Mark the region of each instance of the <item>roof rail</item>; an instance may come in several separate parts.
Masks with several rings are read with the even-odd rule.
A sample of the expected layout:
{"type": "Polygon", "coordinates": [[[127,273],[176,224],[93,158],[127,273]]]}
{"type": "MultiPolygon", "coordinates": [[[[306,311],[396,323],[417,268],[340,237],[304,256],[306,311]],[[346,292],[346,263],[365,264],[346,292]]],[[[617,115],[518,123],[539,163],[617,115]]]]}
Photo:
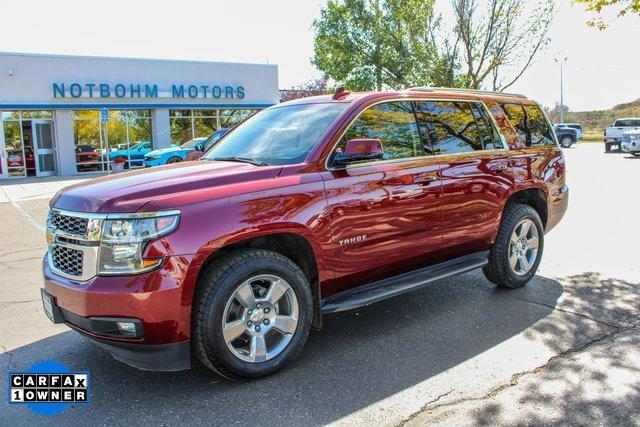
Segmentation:
{"type": "Polygon", "coordinates": [[[478,94],[489,94],[499,96],[527,99],[527,97],[521,94],[508,93],[493,91],[487,91],[475,89],[458,88],[436,87],[421,86],[419,87],[413,87],[406,90],[413,91],[432,92],[436,91],[451,92],[456,92],[478,94]]]}

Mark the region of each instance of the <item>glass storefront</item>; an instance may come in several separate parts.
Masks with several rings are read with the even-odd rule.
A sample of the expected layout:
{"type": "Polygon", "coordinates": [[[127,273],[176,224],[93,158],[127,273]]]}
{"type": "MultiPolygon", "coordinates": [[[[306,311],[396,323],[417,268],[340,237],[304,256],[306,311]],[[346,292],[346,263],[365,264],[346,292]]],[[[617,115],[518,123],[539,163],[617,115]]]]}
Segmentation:
{"type": "Polygon", "coordinates": [[[115,110],[109,111],[109,119],[105,126],[101,123],[99,110],[75,110],[73,119],[74,137],[77,172],[91,172],[108,171],[110,163],[114,161],[123,161],[126,168],[134,168],[143,166],[143,159],[145,154],[152,150],[152,139],[151,116],[149,110],[115,110]]]}
{"type": "MultiPolygon", "coordinates": [[[[4,135],[7,171],[7,177],[42,176],[55,173],[56,169],[55,146],[53,131],[53,112],[46,110],[14,110],[2,112],[2,128],[4,135]]],[[[0,162],[0,167],[4,162],[0,162]]]]}
{"type": "Polygon", "coordinates": [[[171,144],[180,145],[194,138],[207,137],[214,133],[217,129],[234,127],[238,124],[257,111],[249,109],[218,109],[214,110],[186,109],[181,109],[177,110],[170,110],[170,122],[171,144]]]}

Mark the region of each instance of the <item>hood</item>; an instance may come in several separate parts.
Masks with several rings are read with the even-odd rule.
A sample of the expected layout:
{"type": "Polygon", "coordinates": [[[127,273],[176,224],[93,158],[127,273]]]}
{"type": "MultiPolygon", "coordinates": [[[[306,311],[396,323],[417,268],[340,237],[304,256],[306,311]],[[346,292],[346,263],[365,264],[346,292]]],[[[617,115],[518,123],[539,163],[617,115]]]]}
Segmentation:
{"type": "MultiPolygon", "coordinates": [[[[51,206],[61,209],[81,212],[102,213],[118,212],[123,213],[135,212],[147,203],[154,200],[154,207],[161,205],[161,200],[169,195],[184,194],[184,204],[189,203],[189,195],[197,193],[201,189],[209,190],[232,184],[238,184],[252,181],[269,180],[276,178],[281,170],[282,166],[268,166],[260,167],[245,163],[229,162],[186,162],[155,168],[147,168],[93,179],[65,188],[58,193],[51,202],[51,206]]],[[[248,186],[239,186],[246,189],[248,186]]]]}
{"type": "Polygon", "coordinates": [[[187,152],[195,150],[192,148],[170,147],[166,147],[168,148],[159,149],[148,152],[145,156],[151,156],[158,155],[160,156],[167,153],[173,153],[181,151],[187,152]]]}

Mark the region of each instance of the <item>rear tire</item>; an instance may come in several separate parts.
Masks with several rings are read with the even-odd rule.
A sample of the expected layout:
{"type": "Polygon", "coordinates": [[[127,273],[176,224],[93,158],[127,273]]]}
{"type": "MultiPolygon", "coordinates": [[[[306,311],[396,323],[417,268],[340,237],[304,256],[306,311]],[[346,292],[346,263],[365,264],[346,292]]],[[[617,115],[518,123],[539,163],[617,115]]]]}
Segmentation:
{"type": "Polygon", "coordinates": [[[509,204],[505,208],[497,236],[488,256],[489,263],[483,269],[486,278],[499,287],[515,289],[523,286],[531,280],[537,271],[542,255],[544,243],[544,229],[538,213],[529,205],[519,204],[509,204]]]}
{"type": "Polygon", "coordinates": [[[241,249],[221,256],[206,267],[201,276],[193,303],[192,322],[192,346],[194,353],[205,366],[219,374],[234,381],[268,375],[281,369],[298,355],[308,336],[312,318],[312,299],[309,285],[305,276],[298,266],[289,259],[278,253],[260,249],[241,249]]]}
{"type": "Polygon", "coordinates": [[[563,137],[560,142],[560,145],[564,148],[570,148],[574,142],[572,138],[570,137],[563,137]]]}

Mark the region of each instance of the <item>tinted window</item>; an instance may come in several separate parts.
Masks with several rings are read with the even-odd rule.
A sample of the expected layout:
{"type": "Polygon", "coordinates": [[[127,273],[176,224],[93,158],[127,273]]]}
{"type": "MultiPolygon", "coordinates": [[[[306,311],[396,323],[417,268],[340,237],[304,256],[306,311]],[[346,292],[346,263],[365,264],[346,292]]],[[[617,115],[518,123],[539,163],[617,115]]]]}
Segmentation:
{"type": "Polygon", "coordinates": [[[631,127],[640,126],[640,120],[632,119],[623,119],[621,120],[616,120],[614,127],[631,127]]]}
{"type": "Polygon", "coordinates": [[[502,104],[502,107],[511,123],[516,129],[521,140],[526,147],[545,145],[555,145],[555,140],[553,136],[553,132],[546,119],[542,111],[539,107],[532,105],[508,104],[502,104]]]}
{"type": "Polygon", "coordinates": [[[504,145],[495,128],[493,123],[486,110],[480,103],[473,103],[472,105],[477,124],[479,129],[479,133],[483,146],[485,150],[498,149],[504,148],[504,145]]]}
{"type": "Polygon", "coordinates": [[[420,139],[414,113],[412,102],[389,102],[373,106],[363,111],[352,123],[336,148],[337,152],[344,150],[347,140],[361,138],[375,138],[381,141],[384,153],[383,159],[410,158],[423,155],[420,139]]]}
{"type": "Polygon", "coordinates": [[[512,124],[509,121],[504,111],[500,105],[494,102],[487,105],[500,130],[505,137],[506,137],[508,141],[512,142],[518,139],[519,136],[512,124]]]}
{"type": "Polygon", "coordinates": [[[483,149],[478,127],[475,121],[474,114],[469,103],[465,102],[445,101],[426,101],[421,103],[418,118],[422,132],[430,137],[431,143],[431,151],[435,154],[441,154],[467,152],[483,149]]]}
{"type": "Polygon", "coordinates": [[[252,116],[237,126],[207,152],[201,159],[208,160],[229,157],[245,157],[273,165],[295,164],[304,161],[311,150],[336,117],[347,107],[347,103],[319,103],[315,104],[305,104],[283,105],[266,109],[252,116]]]}

